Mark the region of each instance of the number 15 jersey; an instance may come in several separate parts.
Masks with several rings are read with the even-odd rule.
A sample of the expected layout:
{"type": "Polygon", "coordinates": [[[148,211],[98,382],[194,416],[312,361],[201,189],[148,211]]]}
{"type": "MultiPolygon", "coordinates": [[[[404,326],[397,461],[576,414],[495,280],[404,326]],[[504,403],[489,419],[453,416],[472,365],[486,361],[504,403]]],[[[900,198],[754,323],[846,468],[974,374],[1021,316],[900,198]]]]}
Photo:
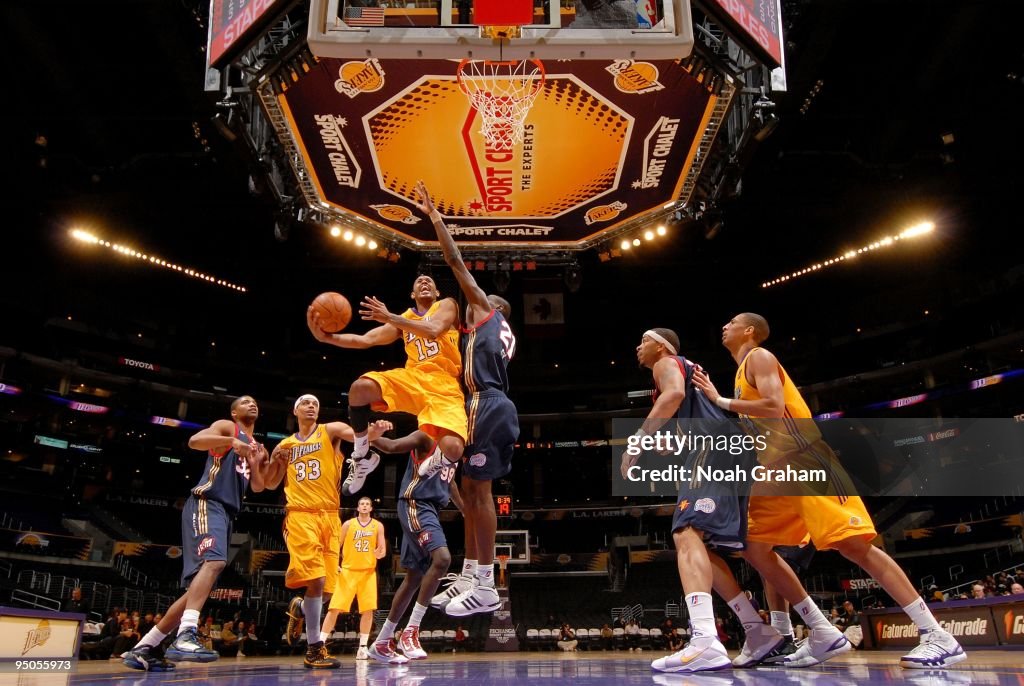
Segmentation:
{"type": "MultiPolygon", "coordinates": [[[[442,372],[456,379],[461,375],[462,363],[459,347],[459,334],[456,329],[450,328],[435,339],[427,339],[411,332],[403,332],[403,340],[407,358],[406,368],[417,368],[429,372],[442,372]]],[[[403,318],[415,321],[427,321],[436,315],[442,301],[437,301],[423,315],[411,308],[402,314],[403,318]]]]}
{"type": "Polygon", "coordinates": [[[340,452],[335,450],[325,426],[319,423],[313,432],[304,440],[296,433],[283,440],[281,446],[289,450],[284,486],[287,508],[295,510],[340,510],[340,483],[343,457],[340,452]]]}

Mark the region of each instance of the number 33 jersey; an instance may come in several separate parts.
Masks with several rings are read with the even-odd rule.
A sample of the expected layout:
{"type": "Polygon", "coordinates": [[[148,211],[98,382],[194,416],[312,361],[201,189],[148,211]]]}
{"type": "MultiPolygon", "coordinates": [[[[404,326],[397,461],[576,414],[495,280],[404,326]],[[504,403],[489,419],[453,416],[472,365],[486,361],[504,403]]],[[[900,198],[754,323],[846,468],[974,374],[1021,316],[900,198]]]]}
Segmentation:
{"type": "Polygon", "coordinates": [[[283,440],[281,446],[289,451],[284,488],[288,508],[314,510],[338,510],[340,506],[340,485],[343,457],[340,451],[336,451],[324,425],[318,424],[313,432],[304,440],[296,433],[283,440]]]}

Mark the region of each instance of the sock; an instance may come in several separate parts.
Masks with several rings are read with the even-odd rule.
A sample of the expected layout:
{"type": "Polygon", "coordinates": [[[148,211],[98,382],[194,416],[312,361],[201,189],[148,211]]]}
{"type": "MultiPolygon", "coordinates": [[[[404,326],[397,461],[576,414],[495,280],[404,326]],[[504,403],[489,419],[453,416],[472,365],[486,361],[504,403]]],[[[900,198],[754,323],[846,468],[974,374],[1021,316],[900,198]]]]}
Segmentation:
{"type": "Polygon", "coordinates": [[[397,624],[391,620],[387,619],[377,637],[376,641],[385,641],[394,637],[395,629],[397,628],[397,624]]]}
{"type": "Polygon", "coordinates": [[[920,633],[926,633],[941,628],[923,599],[919,598],[902,609],[918,627],[920,633]]]}
{"type": "Polygon", "coordinates": [[[186,609],[183,613],[177,634],[179,635],[190,628],[195,629],[197,628],[200,614],[199,610],[192,610],[186,609]]]}
{"type": "Polygon", "coordinates": [[[369,634],[360,633],[359,636],[359,647],[363,648],[367,648],[369,634]]]}
{"type": "Polygon", "coordinates": [[[702,637],[718,637],[713,612],[712,597],[709,593],[701,592],[696,592],[685,595],[686,604],[689,614],[691,631],[693,638],[702,637]]]}
{"type": "Polygon", "coordinates": [[[482,565],[478,563],[475,575],[479,586],[494,588],[494,564],[493,563],[482,565]]]}
{"type": "Polygon", "coordinates": [[[330,635],[331,634],[321,631],[320,634],[320,640],[321,642],[325,642],[329,639],[330,635]]]}
{"type": "Polygon", "coordinates": [[[728,601],[728,604],[745,628],[749,625],[763,624],[763,621],[745,594],[742,592],[734,598],[728,601]]]}
{"type": "Polygon", "coordinates": [[[135,647],[137,648],[142,646],[155,647],[159,645],[166,636],[167,635],[160,631],[154,626],[139,642],[135,647]]]}
{"type": "Polygon", "coordinates": [[[461,575],[471,579],[475,577],[478,565],[478,560],[465,559],[462,570],[461,575]]]}
{"type": "Polygon", "coordinates": [[[793,637],[794,634],[792,626],[789,612],[775,611],[771,611],[771,625],[784,636],[788,636],[793,637]]]}
{"type": "Polygon", "coordinates": [[[817,606],[812,599],[808,596],[798,603],[793,605],[793,609],[795,609],[807,625],[809,629],[815,630],[828,629],[834,629],[834,627],[817,606]]]}
{"type": "Polygon", "coordinates": [[[418,628],[427,610],[427,607],[417,602],[414,606],[408,623],[406,628],[418,628]]]}
{"type": "Polygon", "coordinates": [[[302,603],[302,609],[306,624],[307,641],[319,635],[319,630],[320,626],[319,619],[321,614],[322,604],[322,596],[304,596],[302,603]]]}
{"type": "Polygon", "coordinates": [[[367,454],[369,447],[368,439],[366,434],[369,422],[370,408],[369,404],[359,406],[350,406],[349,411],[349,415],[350,421],[353,431],[356,435],[354,443],[354,448],[350,456],[354,458],[362,457],[367,454]]]}

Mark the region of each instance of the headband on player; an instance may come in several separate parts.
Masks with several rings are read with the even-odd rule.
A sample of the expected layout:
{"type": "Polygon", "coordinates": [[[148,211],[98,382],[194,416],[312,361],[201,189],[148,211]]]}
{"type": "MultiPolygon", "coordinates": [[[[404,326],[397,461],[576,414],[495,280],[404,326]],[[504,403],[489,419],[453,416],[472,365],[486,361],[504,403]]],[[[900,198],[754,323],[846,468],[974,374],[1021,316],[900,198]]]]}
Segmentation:
{"type": "Polygon", "coordinates": [[[670,343],[662,336],[652,330],[648,330],[642,335],[648,337],[665,346],[672,355],[676,355],[677,351],[674,346],[670,343]]]}
{"type": "Polygon", "coordinates": [[[293,409],[297,409],[300,403],[305,399],[309,399],[315,402],[319,406],[320,404],[318,399],[314,395],[310,394],[304,394],[297,399],[294,404],[293,409]]]}

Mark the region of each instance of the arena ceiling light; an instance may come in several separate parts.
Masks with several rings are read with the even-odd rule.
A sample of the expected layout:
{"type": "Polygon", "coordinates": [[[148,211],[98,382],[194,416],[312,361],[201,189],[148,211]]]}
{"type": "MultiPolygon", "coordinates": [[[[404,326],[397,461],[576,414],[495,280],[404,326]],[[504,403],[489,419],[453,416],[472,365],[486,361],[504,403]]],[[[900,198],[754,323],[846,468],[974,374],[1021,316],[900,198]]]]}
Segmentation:
{"type": "Polygon", "coordinates": [[[933,222],[927,221],[912,226],[895,235],[891,235],[856,249],[852,249],[834,257],[810,265],[787,275],[783,275],[761,284],[763,289],[775,286],[803,276],[807,274],[825,269],[840,263],[855,259],[863,254],[890,247],[899,241],[920,237],[932,233],[936,227],[933,222]]]}
{"type": "Polygon", "coordinates": [[[191,268],[170,262],[150,253],[117,243],[111,243],[90,232],[79,229],[71,229],[70,234],[73,239],[83,243],[99,246],[120,254],[149,264],[150,266],[164,268],[192,278],[198,279],[243,293],[247,292],[247,288],[191,268]]]}

